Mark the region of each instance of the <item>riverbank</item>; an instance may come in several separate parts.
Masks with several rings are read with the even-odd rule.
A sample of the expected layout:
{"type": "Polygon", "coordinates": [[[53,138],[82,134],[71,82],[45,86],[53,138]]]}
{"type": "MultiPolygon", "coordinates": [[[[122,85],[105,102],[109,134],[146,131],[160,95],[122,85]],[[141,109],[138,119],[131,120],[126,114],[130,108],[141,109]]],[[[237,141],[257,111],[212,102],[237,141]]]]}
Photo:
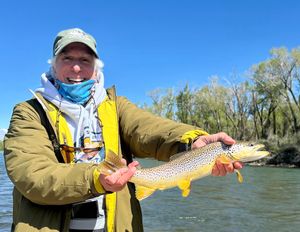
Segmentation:
{"type": "Polygon", "coordinates": [[[269,167],[273,168],[271,167],[276,168],[292,168],[290,169],[296,168],[294,169],[300,168],[299,166],[287,164],[284,163],[280,164],[272,165],[274,164],[268,164],[265,162],[256,163],[258,162],[251,162],[253,163],[249,163],[245,164],[245,165],[253,167],[269,167]]]}
{"type": "Polygon", "coordinates": [[[281,139],[278,138],[261,141],[258,141],[266,146],[265,149],[270,152],[271,155],[267,158],[262,160],[258,164],[262,166],[280,167],[289,168],[300,168],[300,138],[296,137],[292,139],[281,138],[281,139]]]}

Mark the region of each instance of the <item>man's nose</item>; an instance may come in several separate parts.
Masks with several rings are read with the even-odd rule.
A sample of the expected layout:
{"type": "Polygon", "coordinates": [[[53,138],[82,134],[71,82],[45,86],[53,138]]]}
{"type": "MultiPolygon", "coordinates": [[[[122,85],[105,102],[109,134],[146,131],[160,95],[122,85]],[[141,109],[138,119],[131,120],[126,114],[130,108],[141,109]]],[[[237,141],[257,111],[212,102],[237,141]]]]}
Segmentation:
{"type": "Polygon", "coordinates": [[[81,70],[80,66],[77,64],[76,63],[73,67],[73,69],[75,73],[79,73],[81,70]]]}

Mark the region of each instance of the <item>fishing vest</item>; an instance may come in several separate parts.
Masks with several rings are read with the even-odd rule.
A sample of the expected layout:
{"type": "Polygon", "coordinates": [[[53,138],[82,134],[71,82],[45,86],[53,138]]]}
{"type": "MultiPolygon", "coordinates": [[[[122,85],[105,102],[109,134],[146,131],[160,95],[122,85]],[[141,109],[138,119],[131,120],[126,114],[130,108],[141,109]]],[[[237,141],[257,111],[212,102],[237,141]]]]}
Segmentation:
{"type": "MultiPolygon", "coordinates": [[[[105,143],[105,153],[109,150],[113,151],[115,154],[119,154],[119,134],[117,112],[116,104],[115,100],[113,100],[107,97],[98,107],[98,115],[101,125],[103,125],[102,129],[102,133],[103,139],[105,143]]],[[[67,144],[69,147],[74,145],[71,133],[66,120],[56,106],[49,102],[42,101],[47,104],[46,106],[53,125],[55,125],[56,135],[58,139],[59,144],[67,144]]],[[[114,231],[114,225],[116,206],[116,193],[105,194],[106,223],[105,231],[110,232],[114,231]]],[[[74,154],[67,152],[61,151],[61,154],[65,163],[71,163],[74,157],[74,154]]]]}

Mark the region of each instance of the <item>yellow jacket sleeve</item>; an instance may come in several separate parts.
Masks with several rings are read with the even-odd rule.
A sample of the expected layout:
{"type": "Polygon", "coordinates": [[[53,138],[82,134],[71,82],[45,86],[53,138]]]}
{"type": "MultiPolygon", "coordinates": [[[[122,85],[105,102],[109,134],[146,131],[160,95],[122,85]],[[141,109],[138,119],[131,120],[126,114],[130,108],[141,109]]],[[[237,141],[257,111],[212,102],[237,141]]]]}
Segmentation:
{"type": "Polygon", "coordinates": [[[203,130],[199,129],[195,130],[188,131],[182,135],[180,142],[183,143],[188,143],[192,144],[199,136],[208,135],[208,133],[203,130]]]}
{"type": "Polygon", "coordinates": [[[102,193],[106,192],[102,185],[101,184],[99,180],[100,174],[101,174],[99,170],[97,169],[95,169],[93,173],[93,178],[94,186],[96,190],[99,194],[104,194],[102,193]]]}

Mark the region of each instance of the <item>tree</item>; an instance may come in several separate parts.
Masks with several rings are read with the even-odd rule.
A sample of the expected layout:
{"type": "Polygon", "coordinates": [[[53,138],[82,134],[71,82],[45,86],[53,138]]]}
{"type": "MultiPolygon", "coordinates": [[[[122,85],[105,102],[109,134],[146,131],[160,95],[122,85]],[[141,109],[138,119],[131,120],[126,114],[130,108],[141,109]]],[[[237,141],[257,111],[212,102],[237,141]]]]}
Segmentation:
{"type": "MultiPolygon", "coordinates": [[[[251,96],[249,83],[246,81],[247,82],[243,82],[236,84],[231,84],[230,90],[232,93],[232,98],[231,96],[232,101],[231,112],[232,116],[231,116],[234,127],[236,129],[235,134],[234,134],[237,139],[242,140],[251,137],[251,134],[247,126],[248,124],[250,114],[251,96]]],[[[227,113],[228,117],[230,117],[230,113],[227,113]]]]}
{"type": "Polygon", "coordinates": [[[291,123],[292,133],[296,133],[300,130],[299,119],[300,112],[299,89],[297,92],[296,81],[299,83],[300,49],[293,49],[291,53],[288,52],[286,48],[275,48],[270,51],[271,58],[258,64],[258,65],[253,66],[253,73],[254,89],[256,94],[255,99],[255,105],[253,108],[260,118],[261,125],[261,137],[266,138],[270,131],[271,121],[273,121],[273,133],[276,133],[276,113],[277,107],[283,100],[288,107],[287,109],[290,113],[291,123]]]}
{"type": "Polygon", "coordinates": [[[171,119],[175,119],[174,107],[175,109],[175,101],[174,90],[171,88],[169,88],[165,90],[163,89],[156,89],[148,93],[148,94],[152,100],[152,106],[143,105],[145,106],[143,108],[148,110],[153,113],[157,115],[171,119]]]}
{"type": "Polygon", "coordinates": [[[156,114],[200,127],[211,133],[222,131],[226,132],[236,139],[241,140],[278,138],[277,139],[285,137],[288,142],[288,137],[292,138],[300,135],[300,48],[292,49],[290,53],[286,48],[275,48],[270,51],[270,58],[251,67],[249,80],[242,82],[237,82],[231,81],[241,78],[231,77],[228,86],[220,84],[218,76],[213,76],[208,84],[200,88],[191,90],[187,83],[182,90],[180,90],[175,94],[173,89],[161,90],[155,90],[150,94],[153,104],[149,109],[156,114]]]}
{"type": "Polygon", "coordinates": [[[176,102],[177,110],[176,114],[177,118],[180,122],[185,123],[191,124],[192,122],[191,123],[192,106],[193,108],[192,101],[192,94],[190,89],[189,88],[188,84],[186,84],[183,90],[179,91],[179,93],[176,97],[176,102]]]}

